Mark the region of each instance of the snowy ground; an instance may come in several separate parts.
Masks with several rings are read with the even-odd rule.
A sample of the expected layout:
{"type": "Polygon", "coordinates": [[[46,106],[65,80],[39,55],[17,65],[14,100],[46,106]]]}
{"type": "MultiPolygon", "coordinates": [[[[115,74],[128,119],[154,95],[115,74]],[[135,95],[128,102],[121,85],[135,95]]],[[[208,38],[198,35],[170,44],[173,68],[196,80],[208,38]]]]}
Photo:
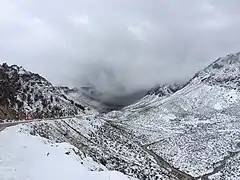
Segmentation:
{"type": "Polygon", "coordinates": [[[240,179],[240,145],[239,141],[240,137],[240,124],[239,119],[240,115],[239,111],[240,95],[239,91],[216,85],[212,86],[201,83],[193,86],[188,86],[172,95],[161,100],[160,98],[156,99],[149,97],[140,101],[137,105],[126,108],[121,112],[110,112],[105,119],[112,118],[112,123],[137,137],[139,142],[150,149],[176,168],[196,178],[227,179],[240,179]]]}
{"type": "Polygon", "coordinates": [[[97,163],[73,146],[67,143],[57,143],[38,136],[33,136],[21,128],[22,124],[17,126],[11,127],[4,130],[0,133],[0,180],[129,180],[130,178],[118,172],[108,171],[104,166],[97,163]]]}

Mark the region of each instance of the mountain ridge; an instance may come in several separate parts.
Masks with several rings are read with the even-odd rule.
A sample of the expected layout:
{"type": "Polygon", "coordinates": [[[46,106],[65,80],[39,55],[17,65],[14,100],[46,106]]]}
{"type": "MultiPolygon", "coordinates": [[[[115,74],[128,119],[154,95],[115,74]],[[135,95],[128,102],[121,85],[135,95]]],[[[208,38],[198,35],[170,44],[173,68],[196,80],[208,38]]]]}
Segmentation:
{"type": "Polygon", "coordinates": [[[144,98],[134,105],[132,105],[121,112],[110,112],[105,119],[111,119],[115,126],[124,130],[137,138],[138,142],[165,160],[172,166],[192,176],[192,179],[240,179],[240,171],[237,170],[240,166],[239,160],[240,154],[239,140],[240,136],[239,132],[240,124],[239,120],[240,98],[239,84],[240,68],[239,58],[240,54],[236,53],[218,59],[196,74],[185,87],[168,96],[160,97],[148,97],[144,98]]]}
{"type": "Polygon", "coordinates": [[[0,119],[28,119],[56,117],[76,115],[81,111],[85,111],[84,107],[70,99],[56,87],[55,87],[48,81],[44,78],[38,74],[32,73],[29,71],[27,71],[23,68],[16,65],[12,65],[10,66],[4,63],[0,66],[0,95],[1,93],[0,102],[0,119]]]}

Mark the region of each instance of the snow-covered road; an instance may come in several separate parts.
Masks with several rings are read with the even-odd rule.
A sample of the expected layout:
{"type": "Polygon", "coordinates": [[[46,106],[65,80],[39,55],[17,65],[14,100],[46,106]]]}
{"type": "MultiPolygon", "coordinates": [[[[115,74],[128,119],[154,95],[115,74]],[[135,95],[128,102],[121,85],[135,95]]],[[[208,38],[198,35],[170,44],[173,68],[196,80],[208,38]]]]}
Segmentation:
{"type": "MultiPolygon", "coordinates": [[[[48,121],[53,121],[67,119],[75,118],[75,116],[71,116],[62,118],[57,118],[41,119],[26,120],[16,121],[8,122],[0,123],[0,132],[6,128],[9,127],[14,126],[20,124],[24,124],[33,122],[48,121]]],[[[78,117],[77,115],[76,117],[78,117]]]]}
{"type": "Polygon", "coordinates": [[[12,123],[0,123],[0,132],[6,128],[12,126],[19,124],[19,123],[14,122],[12,123]]]}

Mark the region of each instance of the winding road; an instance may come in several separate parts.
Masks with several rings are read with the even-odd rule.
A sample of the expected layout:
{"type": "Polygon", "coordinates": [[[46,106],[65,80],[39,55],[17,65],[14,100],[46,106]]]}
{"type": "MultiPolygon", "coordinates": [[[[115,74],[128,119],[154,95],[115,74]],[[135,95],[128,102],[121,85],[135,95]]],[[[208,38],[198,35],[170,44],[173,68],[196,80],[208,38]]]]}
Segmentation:
{"type": "Polygon", "coordinates": [[[72,117],[68,116],[70,117],[55,118],[47,119],[40,119],[28,120],[18,121],[10,122],[0,123],[0,132],[4,130],[4,129],[8,127],[13,126],[20,124],[24,124],[34,122],[46,121],[61,120],[69,119],[73,118],[77,118],[80,116],[70,116],[72,117]]]}

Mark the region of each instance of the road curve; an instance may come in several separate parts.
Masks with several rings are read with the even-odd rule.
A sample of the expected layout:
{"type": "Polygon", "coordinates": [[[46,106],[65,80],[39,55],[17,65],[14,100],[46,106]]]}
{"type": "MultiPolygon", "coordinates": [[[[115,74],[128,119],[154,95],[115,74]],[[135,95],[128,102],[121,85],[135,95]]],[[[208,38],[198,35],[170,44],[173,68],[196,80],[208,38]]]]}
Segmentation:
{"type": "Polygon", "coordinates": [[[4,129],[8,127],[13,126],[20,124],[32,123],[33,122],[49,121],[60,120],[64,120],[74,118],[78,118],[82,116],[72,116],[70,117],[55,118],[47,119],[40,119],[30,120],[26,120],[11,122],[0,123],[0,132],[4,130],[4,129]]]}
{"type": "Polygon", "coordinates": [[[21,124],[17,122],[13,122],[11,123],[0,123],[0,132],[6,128],[12,126],[19,124],[21,124]]]}

